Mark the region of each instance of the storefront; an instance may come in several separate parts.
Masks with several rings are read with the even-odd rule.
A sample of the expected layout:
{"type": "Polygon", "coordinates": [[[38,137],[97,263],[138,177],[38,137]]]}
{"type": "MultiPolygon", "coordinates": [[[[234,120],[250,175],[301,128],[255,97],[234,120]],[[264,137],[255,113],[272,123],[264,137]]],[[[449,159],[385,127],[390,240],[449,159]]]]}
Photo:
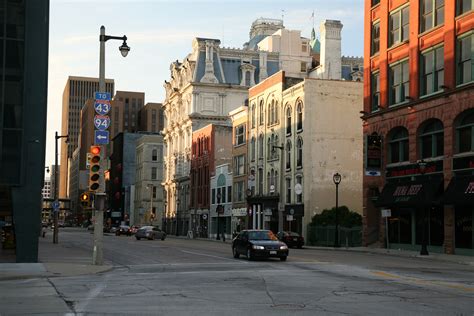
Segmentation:
{"type": "Polygon", "coordinates": [[[233,236],[234,234],[239,232],[247,227],[247,215],[248,213],[247,208],[236,208],[232,209],[232,232],[233,236]]]}
{"type": "Polygon", "coordinates": [[[304,208],[304,204],[289,204],[285,206],[284,215],[283,213],[284,222],[283,226],[285,231],[290,231],[299,233],[301,236],[303,233],[303,224],[304,208]]]}
{"type": "Polygon", "coordinates": [[[444,209],[442,204],[443,186],[443,179],[442,175],[428,175],[426,176],[414,176],[389,179],[385,185],[376,203],[380,209],[391,209],[391,215],[388,219],[388,232],[390,248],[413,250],[420,250],[423,238],[423,224],[425,224],[425,237],[430,251],[443,253],[444,231],[444,209]]]}
{"type": "Polygon", "coordinates": [[[275,233],[279,232],[278,231],[278,223],[279,219],[278,208],[279,198],[277,194],[273,196],[257,196],[248,198],[249,206],[251,209],[251,215],[249,220],[250,228],[257,229],[267,229],[271,230],[275,233]]]}

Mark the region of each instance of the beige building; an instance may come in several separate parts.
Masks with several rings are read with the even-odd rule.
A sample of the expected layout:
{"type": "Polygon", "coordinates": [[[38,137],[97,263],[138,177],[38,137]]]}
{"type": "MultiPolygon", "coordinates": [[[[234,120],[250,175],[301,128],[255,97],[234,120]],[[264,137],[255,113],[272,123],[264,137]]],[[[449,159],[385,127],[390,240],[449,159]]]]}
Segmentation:
{"type": "Polygon", "coordinates": [[[250,144],[249,152],[250,170],[256,174],[254,193],[249,200],[253,209],[253,227],[275,230],[289,229],[305,234],[307,225],[314,215],[335,206],[335,186],[332,176],[337,172],[342,175],[342,181],[339,187],[339,205],[345,205],[354,211],[362,214],[362,129],[359,116],[362,106],[362,84],[358,82],[310,79],[298,79],[286,77],[284,72],[279,72],[249,90],[249,134],[250,144]]]}

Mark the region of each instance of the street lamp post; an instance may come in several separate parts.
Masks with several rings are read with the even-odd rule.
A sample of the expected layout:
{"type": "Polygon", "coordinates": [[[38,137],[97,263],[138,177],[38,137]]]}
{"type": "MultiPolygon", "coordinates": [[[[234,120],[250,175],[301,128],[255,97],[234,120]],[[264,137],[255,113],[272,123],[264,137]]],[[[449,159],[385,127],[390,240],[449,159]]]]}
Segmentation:
{"type": "Polygon", "coordinates": [[[220,206],[221,194],[219,191],[216,196],[217,198],[217,205],[216,209],[217,217],[216,224],[217,222],[217,233],[216,240],[220,240],[220,234],[219,219],[219,214],[221,210],[220,211],[221,204],[220,206]]]}
{"type": "Polygon", "coordinates": [[[335,222],[336,220],[335,227],[335,242],[334,247],[339,247],[339,243],[338,226],[338,186],[340,183],[342,178],[340,174],[339,173],[335,173],[333,176],[333,180],[336,186],[336,207],[335,222]]]}
{"type": "MultiPolygon", "coordinates": [[[[420,255],[429,255],[429,253],[427,249],[426,230],[426,208],[423,204],[422,209],[422,237],[420,255]]],[[[424,177],[426,170],[427,163],[422,159],[422,160],[418,161],[417,163],[422,177],[424,177]]]]}
{"type": "Polygon", "coordinates": [[[283,191],[283,177],[284,171],[283,173],[284,161],[284,145],[282,142],[281,146],[272,145],[272,152],[274,152],[276,148],[281,150],[280,165],[280,177],[279,196],[279,200],[278,221],[279,219],[278,225],[278,229],[279,231],[283,231],[283,191]]]}
{"type": "MultiPolygon", "coordinates": [[[[57,206],[59,204],[58,197],[58,143],[58,139],[62,138],[66,138],[66,143],[68,143],[68,135],[65,135],[59,136],[57,130],[55,133],[55,155],[54,176],[54,202],[57,206]]],[[[53,221],[54,225],[53,236],[53,243],[57,244],[58,242],[58,222],[59,212],[58,208],[54,208],[53,211],[53,221]]]]}
{"type": "Polygon", "coordinates": [[[99,36],[100,44],[100,50],[99,73],[99,88],[100,92],[105,92],[105,42],[111,39],[118,40],[122,40],[123,42],[119,49],[123,57],[127,57],[130,48],[127,44],[127,36],[121,36],[123,37],[105,35],[105,27],[101,25],[100,32],[100,38],[99,36]]]}

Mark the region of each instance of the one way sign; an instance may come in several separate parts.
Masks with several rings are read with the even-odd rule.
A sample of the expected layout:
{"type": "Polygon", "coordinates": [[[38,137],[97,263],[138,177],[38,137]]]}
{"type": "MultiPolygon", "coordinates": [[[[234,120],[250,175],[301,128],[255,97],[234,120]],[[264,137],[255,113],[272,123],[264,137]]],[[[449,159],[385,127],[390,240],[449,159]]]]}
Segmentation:
{"type": "Polygon", "coordinates": [[[94,143],[97,145],[104,145],[109,144],[109,131],[105,131],[95,130],[94,133],[95,131],[94,143]]]}

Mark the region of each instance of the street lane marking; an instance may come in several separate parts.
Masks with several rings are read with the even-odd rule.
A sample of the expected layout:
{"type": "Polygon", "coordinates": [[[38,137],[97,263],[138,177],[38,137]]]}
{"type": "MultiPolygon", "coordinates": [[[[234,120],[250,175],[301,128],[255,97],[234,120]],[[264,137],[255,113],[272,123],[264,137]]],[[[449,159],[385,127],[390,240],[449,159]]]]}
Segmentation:
{"type": "Polygon", "coordinates": [[[450,282],[441,281],[437,281],[433,280],[433,281],[412,277],[402,276],[381,271],[371,271],[371,273],[375,275],[380,277],[389,279],[400,280],[414,283],[424,285],[435,285],[460,290],[466,292],[474,292],[474,287],[471,287],[456,283],[450,282]]]}
{"type": "Polygon", "coordinates": [[[235,259],[231,259],[224,257],[217,256],[204,254],[200,253],[193,252],[189,251],[181,250],[179,251],[190,254],[203,256],[215,258],[222,259],[235,262],[239,262],[243,263],[248,264],[248,262],[242,261],[238,261],[235,259]]]}

